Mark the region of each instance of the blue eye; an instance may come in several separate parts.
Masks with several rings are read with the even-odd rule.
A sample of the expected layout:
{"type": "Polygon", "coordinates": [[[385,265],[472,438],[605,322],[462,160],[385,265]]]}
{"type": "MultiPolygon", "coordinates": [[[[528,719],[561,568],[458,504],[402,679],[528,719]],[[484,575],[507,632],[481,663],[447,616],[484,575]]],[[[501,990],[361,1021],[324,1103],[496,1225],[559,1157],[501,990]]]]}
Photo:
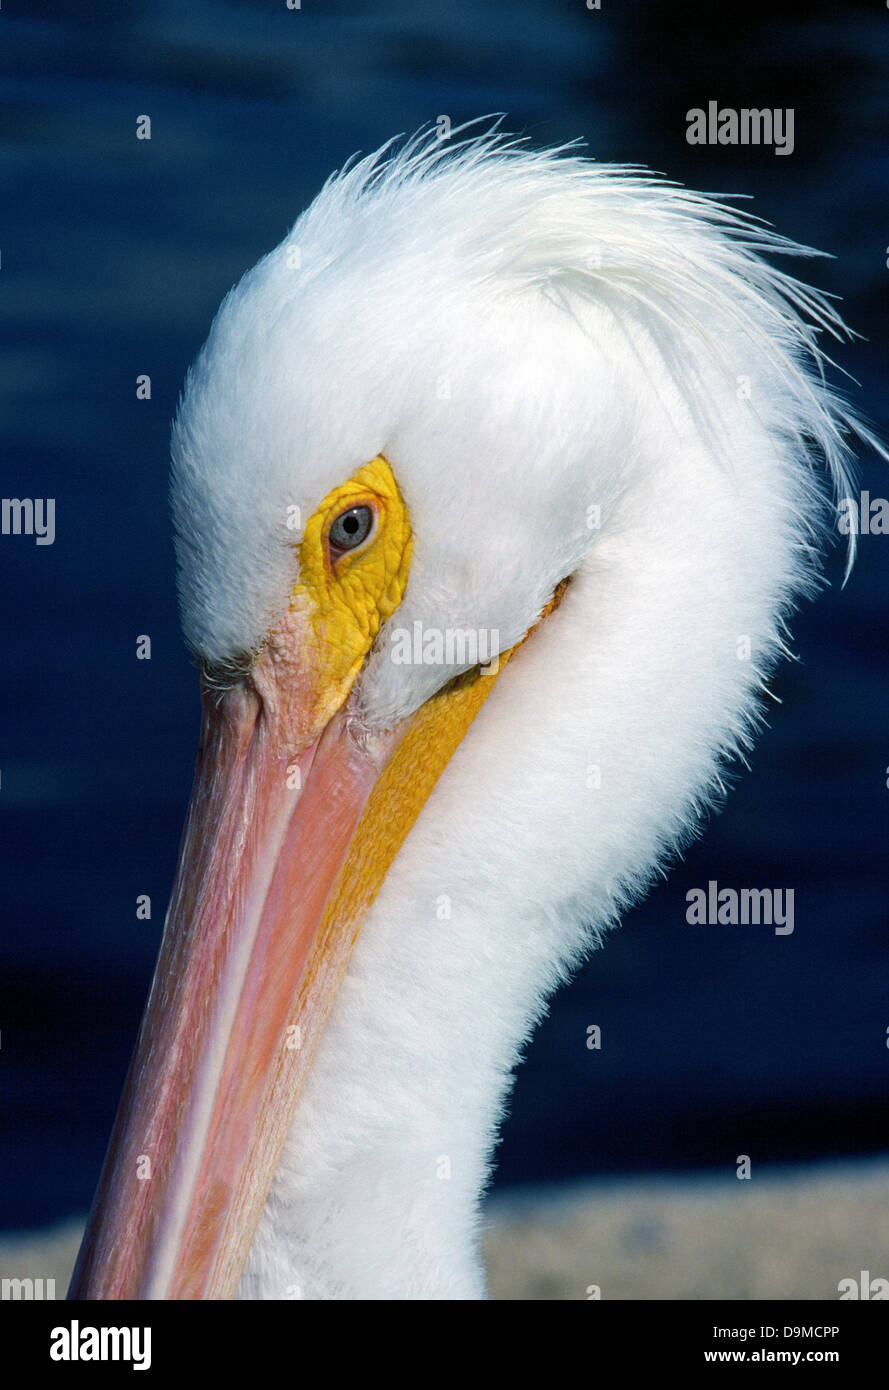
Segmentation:
{"type": "Polygon", "coordinates": [[[374,513],[371,507],[364,505],[346,510],[335,519],[328,532],[328,541],[333,548],[339,551],[353,550],[364,543],[371,533],[374,523],[374,513]]]}

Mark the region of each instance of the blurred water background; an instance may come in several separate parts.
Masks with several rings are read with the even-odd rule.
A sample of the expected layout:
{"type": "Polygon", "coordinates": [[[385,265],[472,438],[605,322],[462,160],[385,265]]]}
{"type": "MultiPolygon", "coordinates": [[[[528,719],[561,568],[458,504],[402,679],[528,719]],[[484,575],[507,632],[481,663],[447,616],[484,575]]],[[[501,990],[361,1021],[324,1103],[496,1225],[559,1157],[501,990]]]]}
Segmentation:
{"type": "MultiPolygon", "coordinates": [[[[538,145],[582,137],[595,158],[646,164],[698,189],[755,195],[752,210],[790,236],[834,254],[803,271],[842,299],[848,320],[866,339],[834,352],[861,407],[886,435],[886,14],[871,6],[748,4],[717,19],[712,8],[556,0],[473,0],[458,6],[306,0],[298,11],[267,0],[29,2],[0,15],[0,307],[0,493],[56,498],[56,543],[0,537],[2,1006],[0,1010],[0,1227],[25,1229],[85,1211],[92,1194],[156,954],[198,735],[196,675],[179,641],[166,491],[169,424],[183,376],[225,291],[283,234],[329,172],[351,155],[447,113],[453,123],[498,110],[538,145]],[[795,108],[795,151],[687,145],[685,111],[713,98],[725,106],[795,108]],[[134,659],[138,634],[152,635],[152,661],[134,659]],[[151,374],[151,402],[136,401],[136,375],[151,374]],[[136,920],[136,896],[149,893],[153,920],[136,920]],[[152,140],[135,140],[138,115],[151,115],[152,140]]],[[[784,666],[773,687],[782,701],[720,818],[555,1002],[522,1066],[498,1154],[496,1186],[631,1173],[733,1173],[737,1154],[770,1163],[874,1154],[887,1146],[888,1001],[886,665],[889,537],[863,536],[854,575],[842,592],[839,555],[829,565],[832,588],[794,624],[800,663],[784,666]],[[795,888],[795,934],[778,938],[767,927],[695,928],[685,924],[685,892],[712,879],[729,886],[795,888]],[[601,1051],[585,1047],[589,1024],[602,1027],[601,1051]]],[[[876,497],[889,495],[884,466],[865,456],[861,482],[876,497]]]]}

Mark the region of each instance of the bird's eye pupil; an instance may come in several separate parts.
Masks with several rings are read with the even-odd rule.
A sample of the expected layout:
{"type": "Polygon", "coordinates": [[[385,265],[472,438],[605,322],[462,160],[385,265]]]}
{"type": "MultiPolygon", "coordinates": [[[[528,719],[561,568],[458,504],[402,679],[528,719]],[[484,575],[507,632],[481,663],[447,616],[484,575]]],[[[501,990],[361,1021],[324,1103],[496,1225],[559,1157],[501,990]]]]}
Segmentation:
{"type": "Polygon", "coordinates": [[[344,512],[333,521],[328,534],[331,545],[338,550],[347,550],[354,549],[366,540],[373,526],[374,514],[370,506],[357,506],[344,512]]]}

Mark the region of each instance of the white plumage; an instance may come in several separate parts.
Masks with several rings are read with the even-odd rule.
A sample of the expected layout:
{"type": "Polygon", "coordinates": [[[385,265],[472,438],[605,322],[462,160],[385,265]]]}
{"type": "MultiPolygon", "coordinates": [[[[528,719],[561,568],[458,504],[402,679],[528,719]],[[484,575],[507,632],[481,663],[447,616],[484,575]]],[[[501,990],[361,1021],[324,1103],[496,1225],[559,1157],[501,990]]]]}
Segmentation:
{"type": "Polygon", "coordinates": [[[174,434],[174,500],[185,637],[207,664],[233,663],[254,649],[286,609],[294,578],[289,507],[306,516],[331,489],[378,453],[389,459],[411,513],[415,549],[407,591],[359,678],[360,706],[369,728],[384,727],[422,704],[456,668],[392,663],[390,632],[400,627],[496,629],[505,650],[530,629],[561,578],[572,576],[562,604],[509,665],[424,808],[364,925],[302,1097],[240,1288],[241,1297],[466,1298],[484,1294],[478,1251],[479,1199],[515,1061],[554,987],[686,840],[721,789],[724,768],[756,731],[766,676],[784,647],[785,621],[798,596],[812,590],[835,487],[846,488],[847,436],[860,426],[824,381],[816,330],[844,331],[827,299],[761,260],[762,253],[809,254],[718,203],[631,170],[597,165],[565,152],[534,152],[492,133],[460,144],[423,137],[394,154],[380,151],[331,179],[285,240],[227,296],[188,383],[174,434]]]}

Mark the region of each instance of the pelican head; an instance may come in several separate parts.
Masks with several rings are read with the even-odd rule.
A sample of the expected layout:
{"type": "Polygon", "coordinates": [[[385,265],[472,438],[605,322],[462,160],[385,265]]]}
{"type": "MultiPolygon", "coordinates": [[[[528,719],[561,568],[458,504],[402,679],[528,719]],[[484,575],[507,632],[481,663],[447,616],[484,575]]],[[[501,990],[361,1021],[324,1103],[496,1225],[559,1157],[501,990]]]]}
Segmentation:
{"type": "Polygon", "coordinates": [[[692,833],[721,791],[726,764],[750,745],[794,602],[816,587],[833,491],[844,483],[854,418],[825,382],[817,334],[844,331],[828,301],[762,258],[801,250],[714,201],[628,168],[594,165],[570,151],[536,152],[496,133],[446,143],[427,136],[356,162],[331,179],[285,239],[228,294],[187,380],[173,434],[173,502],[184,635],[202,668],[203,722],[196,777],[160,958],[72,1291],[84,1298],[482,1297],[477,1235],[479,1198],[517,1054],[554,988],[692,833]]]}

